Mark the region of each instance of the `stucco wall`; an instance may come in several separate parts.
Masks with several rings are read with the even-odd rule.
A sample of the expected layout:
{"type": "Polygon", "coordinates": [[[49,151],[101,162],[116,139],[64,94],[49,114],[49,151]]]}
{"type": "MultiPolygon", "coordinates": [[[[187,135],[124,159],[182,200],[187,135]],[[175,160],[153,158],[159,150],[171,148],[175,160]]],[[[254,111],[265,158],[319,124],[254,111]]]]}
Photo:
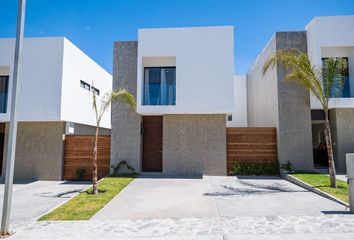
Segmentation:
{"type": "Polygon", "coordinates": [[[264,75],[262,73],[263,66],[268,57],[277,51],[286,48],[298,48],[307,52],[306,32],[278,32],[272,38],[257,58],[255,62],[247,74],[247,91],[248,113],[248,127],[277,127],[278,154],[278,158],[281,165],[289,161],[293,164],[293,168],[297,170],[309,170],[313,169],[311,121],[311,116],[309,94],[304,91],[293,83],[286,82],[284,79],[286,71],[278,65],[271,69],[264,75]]]}
{"type": "MultiPolygon", "coordinates": [[[[140,171],[141,159],[141,116],[136,113],[123,104],[118,102],[112,105],[111,126],[111,165],[116,164],[125,159],[135,170],[140,171]]],[[[136,97],[137,81],[137,42],[115,42],[113,52],[113,89],[117,89],[121,87],[125,88],[136,97]]]]}
{"type": "Polygon", "coordinates": [[[354,124],[347,124],[354,122],[354,109],[332,109],[330,112],[331,125],[332,131],[332,136],[334,147],[334,151],[335,165],[338,172],[346,172],[346,166],[345,153],[354,153],[354,124]]]}
{"type": "Polygon", "coordinates": [[[226,175],[226,130],[225,115],[221,114],[213,115],[163,115],[163,172],[170,174],[180,174],[193,175],[197,174],[220,175],[226,175]]]}
{"type": "MultiPolygon", "coordinates": [[[[62,180],[63,156],[63,136],[65,127],[63,122],[20,122],[18,125],[18,129],[16,153],[14,179],[29,179],[52,180],[62,180]]],[[[6,124],[5,142],[4,149],[4,161],[3,174],[5,172],[8,130],[8,124],[6,124]]]]}
{"type": "Polygon", "coordinates": [[[233,87],[234,83],[233,79],[234,71],[234,34],[232,26],[219,26],[215,27],[170,28],[139,29],[138,36],[139,43],[138,50],[138,103],[137,112],[143,115],[186,114],[221,114],[232,113],[234,109],[234,104],[233,100],[234,94],[233,87]],[[156,58],[161,59],[161,57],[170,57],[175,58],[176,74],[176,105],[167,105],[151,106],[141,105],[142,93],[144,58],[156,58]]]}

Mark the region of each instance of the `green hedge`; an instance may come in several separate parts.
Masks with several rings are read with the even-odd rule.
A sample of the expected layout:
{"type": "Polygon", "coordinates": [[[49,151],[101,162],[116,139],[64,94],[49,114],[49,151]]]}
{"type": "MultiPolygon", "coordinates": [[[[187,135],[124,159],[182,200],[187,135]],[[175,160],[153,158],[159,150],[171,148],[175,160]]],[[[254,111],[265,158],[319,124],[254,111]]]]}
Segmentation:
{"type": "Polygon", "coordinates": [[[235,162],[230,173],[230,175],[257,175],[278,175],[279,173],[279,166],[278,162],[274,162],[268,163],[267,162],[263,163],[240,162],[235,162]]]}

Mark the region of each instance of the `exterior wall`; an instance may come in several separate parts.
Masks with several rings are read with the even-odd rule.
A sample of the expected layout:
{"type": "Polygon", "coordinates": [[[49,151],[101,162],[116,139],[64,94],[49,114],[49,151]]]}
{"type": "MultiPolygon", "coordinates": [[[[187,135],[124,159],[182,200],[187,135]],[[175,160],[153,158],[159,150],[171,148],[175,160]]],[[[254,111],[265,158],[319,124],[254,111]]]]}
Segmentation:
{"type": "Polygon", "coordinates": [[[278,128],[278,97],[277,74],[277,69],[275,68],[268,70],[264,76],[262,73],[262,69],[264,64],[269,56],[276,52],[276,38],[274,34],[273,36],[266,46],[262,51],[253,64],[250,69],[247,73],[247,99],[248,109],[247,107],[248,125],[250,127],[274,127],[278,128]]]}
{"type": "MultiPolygon", "coordinates": [[[[63,146],[64,122],[18,122],[18,130],[14,178],[19,179],[62,180],[63,158],[63,146]]],[[[4,176],[6,165],[6,158],[8,135],[8,123],[6,127],[4,150],[4,159],[3,174],[4,176]]]]}
{"type": "Polygon", "coordinates": [[[354,109],[341,109],[337,108],[330,111],[330,115],[332,132],[332,136],[334,148],[334,152],[335,164],[338,172],[346,172],[346,159],[345,157],[346,153],[354,153],[354,141],[353,137],[354,133],[354,124],[347,124],[354,122],[354,109]]]}
{"type": "Polygon", "coordinates": [[[180,174],[193,175],[197,174],[218,175],[226,175],[226,136],[225,115],[221,114],[211,115],[163,115],[163,172],[170,174],[180,174]]]}
{"type": "MultiPolygon", "coordinates": [[[[96,131],[96,127],[88,125],[81,124],[69,122],[66,122],[65,127],[65,134],[71,135],[69,134],[80,135],[95,135],[96,131]]],[[[99,135],[110,135],[111,130],[107,128],[102,128],[102,126],[99,130],[99,135]]]]}
{"type": "MultiPolygon", "coordinates": [[[[23,60],[18,93],[18,117],[19,121],[67,121],[90,125],[95,125],[95,117],[92,107],[92,93],[80,87],[80,80],[83,80],[91,85],[93,80],[95,87],[99,89],[102,97],[105,92],[112,90],[112,76],[103,69],[68,40],[63,37],[49,37],[47,38],[26,38],[24,42],[23,51],[23,60]]],[[[0,122],[9,122],[9,117],[10,103],[12,88],[12,79],[15,39],[0,39],[0,74],[9,74],[8,105],[8,112],[4,114],[0,112],[0,122]]],[[[103,118],[101,123],[101,127],[110,128],[110,109],[103,118]]]]}
{"type": "Polygon", "coordinates": [[[248,113],[248,127],[277,127],[278,153],[278,158],[281,165],[289,161],[292,163],[295,170],[312,170],[313,166],[311,124],[311,118],[309,94],[305,92],[293,83],[285,82],[284,78],[287,71],[277,65],[263,76],[262,72],[263,65],[270,55],[281,49],[288,48],[298,48],[304,51],[307,49],[305,32],[281,32],[275,34],[262,52],[258,57],[250,70],[247,74],[247,91],[248,113]]]}
{"type": "MultiPolygon", "coordinates": [[[[100,90],[100,94],[97,98],[98,108],[101,104],[101,99],[105,93],[112,91],[112,76],[78,48],[68,40],[64,38],[63,63],[63,72],[61,94],[61,120],[66,121],[95,126],[96,125],[95,116],[92,106],[92,92],[80,87],[80,79],[100,90]]],[[[110,107],[101,120],[101,127],[106,128],[111,128],[111,112],[110,107]]]]}
{"type": "Polygon", "coordinates": [[[234,112],[233,78],[234,72],[234,38],[233,27],[199,27],[197,28],[177,28],[155,29],[140,29],[138,38],[139,42],[138,51],[138,71],[137,112],[143,115],[184,114],[211,114],[218,113],[225,114],[234,112]],[[164,106],[142,106],[142,100],[143,68],[147,66],[165,66],[173,64],[176,66],[176,105],[164,106]]]}
{"type": "Polygon", "coordinates": [[[226,121],[227,127],[246,127],[248,126],[247,121],[247,87],[246,76],[244,75],[236,75],[238,76],[234,76],[234,111],[232,114],[232,121],[226,121]]]}
{"type": "MultiPolygon", "coordinates": [[[[279,67],[277,69],[278,83],[278,106],[279,110],[278,143],[278,156],[281,163],[283,163],[288,160],[293,164],[293,168],[299,170],[312,170],[314,166],[313,161],[312,133],[311,124],[311,118],[310,99],[309,94],[299,87],[294,83],[290,83],[285,81],[286,72],[283,68],[279,67]]],[[[277,33],[277,50],[288,48],[298,48],[306,53],[307,47],[306,32],[285,32],[283,33],[277,33]]]]}
{"type": "MultiPolygon", "coordinates": [[[[140,171],[141,167],[141,116],[131,110],[123,104],[118,102],[112,105],[112,110],[111,121],[112,125],[111,136],[111,165],[114,165],[125,159],[136,171],[140,171]]],[[[136,97],[137,92],[137,79],[136,81],[137,73],[137,42],[114,42],[113,59],[113,89],[124,87],[136,97]]]]}
{"type": "MultiPolygon", "coordinates": [[[[351,95],[354,96],[354,30],[354,16],[332,16],[330,17],[316,17],[306,26],[308,47],[308,53],[313,63],[320,66],[322,57],[349,57],[349,73],[351,88],[351,95]]],[[[354,98],[339,98],[337,99],[331,99],[329,107],[332,108],[343,108],[354,107],[354,98]]],[[[320,104],[316,98],[312,96],[311,101],[311,109],[321,109],[320,104]]]]}
{"type": "MultiPolygon", "coordinates": [[[[60,115],[61,88],[63,53],[63,38],[25,38],[23,46],[23,54],[22,69],[20,75],[18,94],[18,117],[19,121],[60,121],[60,115]]],[[[12,81],[15,41],[15,39],[0,39],[0,67],[7,67],[9,75],[8,113],[0,113],[0,121],[5,122],[9,121],[10,102],[12,89],[12,81]]]]}

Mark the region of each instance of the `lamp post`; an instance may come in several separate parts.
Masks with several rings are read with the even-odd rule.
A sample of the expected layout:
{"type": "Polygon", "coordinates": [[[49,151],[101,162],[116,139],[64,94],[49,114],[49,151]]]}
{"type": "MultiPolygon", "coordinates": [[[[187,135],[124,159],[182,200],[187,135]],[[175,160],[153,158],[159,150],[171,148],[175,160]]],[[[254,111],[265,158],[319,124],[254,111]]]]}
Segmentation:
{"type": "Polygon", "coordinates": [[[20,77],[21,68],[22,60],[22,49],[24,34],[25,10],[26,0],[18,0],[17,30],[16,31],[15,55],[14,60],[14,67],[12,83],[11,108],[10,113],[9,131],[8,140],[6,163],[5,184],[3,206],[1,228],[1,235],[6,235],[10,234],[9,228],[10,212],[11,208],[12,192],[13,181],[15,160],[16,143],[17,133],[17,101],[18,81],[20,77]]]}

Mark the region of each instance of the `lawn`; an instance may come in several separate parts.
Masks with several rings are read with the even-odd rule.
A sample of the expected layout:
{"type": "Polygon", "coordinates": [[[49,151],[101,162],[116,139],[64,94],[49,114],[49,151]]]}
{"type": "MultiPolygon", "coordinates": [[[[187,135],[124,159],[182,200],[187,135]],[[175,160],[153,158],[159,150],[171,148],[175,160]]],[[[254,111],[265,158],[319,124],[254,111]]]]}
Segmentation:
{"type": "Polygon", "coordinates": [[[98,186],[99,190],[102,191],[100,194],[96,195],[89,194],[88,192],[92,192],[92,188],[90,188],[86,191],[82,192],[78,195],[64,204],[55,209],[51,212],[43,216],[38,219],[40,221],[63,220],[88,220],[96,213],[101,209],[111,200],[133,180],[137,175],[120,175],[118,176],[109,176],[99,181],[98,186]]]}
{"type": "Polygon", "coordinates": [[[347,203],[349,203],[348,194],[348,186],[346,182],[341,180],[337,180],[337,188],[331,188],[330,185],[330,181],[329,176],[325,174],[315,173],[292,173],[294,174],[290,174],[290,175],[299,179],[318,189],[319,189],[339,199],[347,203]]]}

